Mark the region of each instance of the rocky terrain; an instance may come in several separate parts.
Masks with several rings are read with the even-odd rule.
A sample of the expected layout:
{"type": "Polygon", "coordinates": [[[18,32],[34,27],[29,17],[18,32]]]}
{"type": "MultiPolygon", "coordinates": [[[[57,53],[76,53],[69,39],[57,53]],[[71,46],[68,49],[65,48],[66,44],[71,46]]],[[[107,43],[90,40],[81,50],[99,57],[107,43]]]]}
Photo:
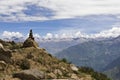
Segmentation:
{"type": "Polygon", "coordinates": [[[97,73],[97,72],[92,71],[92,73],[91,74],[91,70],[84,68],[79,68],[75,66],[76,65],[70,63],[64,59],[60,60],[55,57],[54,57],[50,54],[44,49],[39,47],[35,41],[33,35],[32,36],[32,31],[30,31],[30,35],[29,36],[25,41],[24,43],[15,43],[14,41],[10,42],[7,42],[0,40],[0,80],[34,80],[51,79],[66,79],[85,80],[110,80],[105,75],[97,73]],[[96,76],[94,74],[95,72],[96,76]],[[97,75],[97,79],[96,77],[97,75]],[[101,76],[101,79],[100,78],[101,76]],[[102,78],[103,76],[103,79],[102,78]]]}

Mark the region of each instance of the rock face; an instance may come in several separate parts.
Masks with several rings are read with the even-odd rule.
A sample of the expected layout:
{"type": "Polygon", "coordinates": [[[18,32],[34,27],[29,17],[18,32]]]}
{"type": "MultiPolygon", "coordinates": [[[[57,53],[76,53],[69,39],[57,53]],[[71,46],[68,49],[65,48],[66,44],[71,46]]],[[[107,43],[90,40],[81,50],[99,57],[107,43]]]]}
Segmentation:
{"type": "Polygon", "coordinates": [[[25,41],[23,45],[24,48],[29,47],[39,48],[38,47],[37,41],[36,43],[33,36],[32,30],[30,30],[29,36],[25,41]]]}

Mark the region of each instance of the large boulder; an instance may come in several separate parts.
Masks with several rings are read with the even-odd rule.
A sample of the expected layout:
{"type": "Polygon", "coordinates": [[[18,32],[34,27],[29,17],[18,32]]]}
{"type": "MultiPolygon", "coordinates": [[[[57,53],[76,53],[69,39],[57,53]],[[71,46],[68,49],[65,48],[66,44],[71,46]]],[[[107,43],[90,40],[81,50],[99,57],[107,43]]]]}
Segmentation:
{"type": "Polygon", "coordinates": [[[18,73],[13,74],[14,79],[15,78],[18,78],[22,80],[40,80],[45,78],[45,76],[44,72],[40,71],[36,69],[33,69],[29,70],[25,70],[18,73]]]}
{"type": "Polygon", "coordinates": [[[78,69],[74,64],[70,64],[71,69],[74,71],[78,71],[78,69]]]}

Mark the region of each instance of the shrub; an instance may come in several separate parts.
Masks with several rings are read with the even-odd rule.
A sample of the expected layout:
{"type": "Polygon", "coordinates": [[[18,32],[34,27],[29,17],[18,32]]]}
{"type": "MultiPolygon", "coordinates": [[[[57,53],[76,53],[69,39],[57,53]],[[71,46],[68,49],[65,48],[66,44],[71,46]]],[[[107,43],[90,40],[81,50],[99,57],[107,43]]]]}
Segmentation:
{"type": "Polygon", "coordinates": [[[105,74],[94,71],[92,68],[86,67],[83,67],[79,68],[79,71],[90,75],[97,80],[110,80],[105,74]]]}
{"type": "Polygon", "coordinates": [[[69,62],[65,59],[67,58],[64,58],[60,61],[67,63],[69,62]]]}
{"type": "Polygon", "coordinates": [[[51,57],[53,56],[51,54],[47,54],[51,57]]]}
{"type": "Polygon", "coordinates": [[[66,60],[68,59],[64,58],[60,61],[63,62],[64,62],[70,64],[72,63],[66,60]]]}
{"type": "Polygon", "coordinates": [[[30,64],[28,60],[27,59],[23,59],[25,60],[22,60],[21,66],[20,64],[21,69],[26,70],[26,69],[30,69],[30,64]]]}
{"type": "Polygon", "coordinates": [[[40,62],[38,63],[43,64],[44,62],[43,63],[43,59],[40,55],[37,60],[37,62],[40,62]]]}
{"type": "Polygon", "coordinates": [[[26,58],[31,59],[35,57],[31,54],[33,53],[28,53],[26,57],[26,58]]]}

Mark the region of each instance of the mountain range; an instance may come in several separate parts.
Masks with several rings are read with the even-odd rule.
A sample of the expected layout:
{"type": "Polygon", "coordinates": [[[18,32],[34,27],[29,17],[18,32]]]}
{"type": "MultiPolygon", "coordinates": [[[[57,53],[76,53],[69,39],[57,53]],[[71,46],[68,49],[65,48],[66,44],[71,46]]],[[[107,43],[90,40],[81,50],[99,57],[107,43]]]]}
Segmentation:
{"type": "Polygon", "coordinates": [[[119,57],[113,61],[109,64],[103,69],[104,73],[108,75],[108,76],[114,80],[119,80],[120,78],[120,57],[119,57]]]}
{"type": "Polygon", "coordinates": [[[100,71],[104,68],[110,63],[118,57],[120,56],[120,36],[118,36],[118,37],[110,39],[104,40],[92,40],[82,43],[78,44],[63,50],[64,51],[61,51],[55,54],[57,56],[55,57],[61,58],[65,58],[75,64],[79,66],[88,66],[94,68],[96,70],[100,71]]]}

